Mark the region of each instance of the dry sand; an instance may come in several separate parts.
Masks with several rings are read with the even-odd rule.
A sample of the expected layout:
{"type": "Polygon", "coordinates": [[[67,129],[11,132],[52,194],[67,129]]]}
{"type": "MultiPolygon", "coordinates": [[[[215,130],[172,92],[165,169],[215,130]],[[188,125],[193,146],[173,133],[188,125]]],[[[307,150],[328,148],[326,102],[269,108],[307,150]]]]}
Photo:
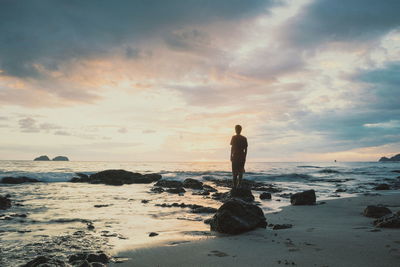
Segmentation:
{"type": "Polygon", "coordinates": [[[400,266],[400,229],[379,229],[374,227],[372,223],[374,219],[363,216],[362,212],[367,205],[384,204],[394,212],[400,211],[400,192],[388,192],[384,195],[352,197],[326,201],[326,204],[311,206],[293,206],[285,207],[281,212],[273,214],[266,214],[268,223],[279,224],[293,224],[292,228],[283,230],[261,229],[235,236],[220,236],[198,241],[182,243],[175,246],[170,246],[161,244],[156,247],[135,249],[120,252],[118,256],[130,258],[130,260],[123,263],[115,264],[110,266],[254,266],[295,266],[364,267],[368,266],[385,267],[391,267],[400,266]]]}

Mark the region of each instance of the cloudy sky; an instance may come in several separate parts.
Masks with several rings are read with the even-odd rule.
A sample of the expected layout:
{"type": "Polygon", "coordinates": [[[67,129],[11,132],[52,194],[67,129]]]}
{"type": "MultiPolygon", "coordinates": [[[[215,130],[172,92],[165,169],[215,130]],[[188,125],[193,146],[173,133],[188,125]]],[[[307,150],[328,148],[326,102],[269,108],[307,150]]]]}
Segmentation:
{"type": "Polygon", "coordinates": [[[74,160],[179,161],[200,160],[229,160],[229,140],[234,132],[234,124],[241,124],[249,142],[249,161],[355,161],[376,160],[382,155],[391,156],[400,152],[400,0],[351,0],[341,1],[319,0],[168,0],[107,1],[103,0],[57,0],[27,1],[0,0],[0,159],[29,159],[45,154],[50,156],[65,155],[74,160]]]}

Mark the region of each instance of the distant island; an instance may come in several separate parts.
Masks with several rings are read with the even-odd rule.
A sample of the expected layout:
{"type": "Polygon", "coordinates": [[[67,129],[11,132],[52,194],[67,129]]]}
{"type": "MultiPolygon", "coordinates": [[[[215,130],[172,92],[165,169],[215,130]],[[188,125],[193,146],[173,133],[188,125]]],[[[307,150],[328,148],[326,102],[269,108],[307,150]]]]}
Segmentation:
{"type": "MultiPolygon", "coordinates": [[[[43,155],[41,156],[40,156],[34,159],[34,161],[50,161],[50,159],[47,155],[43,155]]],[[[58,156],[54,158],[53,157],[52,161],[69,161],[68,157],[64,156],[58,156]]]]}
{"type": "Polygon", "coordinates": [[[379,162],[400,162],[400,154],[398,154],[390,158],[385,157],[381,157],[379,160],[379,162]]]}

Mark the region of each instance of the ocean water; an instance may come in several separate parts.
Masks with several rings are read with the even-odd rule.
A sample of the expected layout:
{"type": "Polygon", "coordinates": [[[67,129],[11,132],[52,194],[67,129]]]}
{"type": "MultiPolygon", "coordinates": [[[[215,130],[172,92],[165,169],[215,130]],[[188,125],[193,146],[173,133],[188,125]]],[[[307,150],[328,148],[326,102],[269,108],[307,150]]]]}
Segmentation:
{"type": "MultiPolygon", "coordinates": [[[[118,186],[67,182],[78,172],[88,174],[108,169],[122,169],[143,173],[160,173],[164,179],[181,180],[188,178],[197,179],[216,188],[220,192],[226,192],[230,188],[214,185],[209,179],[231,179],[230,162],[182,162],[178,163],[154,162],[72,162],[0,161],[0,178],[8,176],[27,176],[43,182],[14,185],[0,184],[0,196],[9,194],[14,206],[7,210],[0,210],[0,266],[16,266],[25,263],[38,255],[51,255],[64,259],[71,254],[85,251],[89,252],[104,251],[111,255],[121,249],[149,246],[159,243],[173,246],[181,242],[189,242],[194,239],[217,238],[203,221],[213,214],[192,214],[188,208],[174,207],[170,208],[160,207],[155,204],[181,202],[217,208],[223,203],[208,196],[192,195],[196,190],[189,189],[182,195],[166,193],[156,194],[151,192],[152,184],[137,184],[118,186]],[[149,237],[149,232],[157,232],[159,236],[149,237]],[[88,225],[93,225],[95,229],[88,229],[88,225]]],[[[399,178],[400,163],[356,162],[320,163],[258,163],[248,162],[246,168],[245,179],[271,184],[282,192],[272,193],[272,200],[262,201],[258,197],[261,192],[253,191],[257,204],[265,211],[268,222],[268,213],[279,211],[284,206],[289,205],[289,194],[313,188],[317,195],[317,201],[360,194],[375,191],[371,189],[378,183],[395,183],[399,178]],[[346,192],[336,193],[339,188],[346,192]]]]}

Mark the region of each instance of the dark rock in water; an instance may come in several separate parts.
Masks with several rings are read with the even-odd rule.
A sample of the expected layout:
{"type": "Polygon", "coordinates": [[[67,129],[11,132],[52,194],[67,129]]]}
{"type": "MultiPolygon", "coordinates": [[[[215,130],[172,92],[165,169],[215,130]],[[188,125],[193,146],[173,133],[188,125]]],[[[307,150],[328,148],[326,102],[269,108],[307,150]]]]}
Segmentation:
{"type": "Polygon", "coordinates": [[[266,219],[262,210],[262,209],[255,205],[239,199],[230,199],[221,206],[211,220],[210,225],[211,230],[223,233],[232,234],[237,234],[252,230],[259,227],[266,228],[267,224],[266,219]]]}
{"type": "Polygon", "coordinates": [[[150,190],[151,192],[156,193],[161,193],[165,191],[162,187],[152,187],[150,190]]]}
{"type": "Polygon", "coordinates": [[[85,253],[79,253],[77,254],[76,254],[69,256],[68,261],[71,263],[77,261],[82,261],[86,260],[87,256],[87,254],[85,253]]]}
{"type": "Polygon", "coordinates": [[[201,190],[203,191],[193,192],[192,195],[200,195],[205,196],[210,195],[210,192],[209,191],[201,190]]]}
{"type": "Polygon", "coordinates": [[[168,188],[176,188],[183,187],[183,183],[181,181],[171,180],[159,180],[158,182],[153,185],[156,186],[168,188]]]}
{"type": "Polygon", "coordinates": [[[334,192],[346,192],[346,189],[339,188],[334,192]]]}
{"type": "Polygon", "coordinates": [[[400,228],[400,216],[397,214],[388,214],[374,221],[374,225],[378,227],[389,228],[400,228]]]}
{"type": "Polygon", "coordinates": [[[89,180],[84,176],[80,177],[80,181],[76,176],[71,182],[89,182],[95,184],[117,185],[130,184],[146,184],[154,182],[161,179],[161,175],[157,174],[147,174],[141,175],[143,174],[122,170],[106,170],[90,175],[89,180]]]}
{"type": "Polygon", "coordinates": [[[142,202],[140,203],[144,203],[145,204],[149,202],[149,200],[144,199],[140,201],[142,202]]]}
{"type": "Polygon", "coordinates": [[[7,184],[17,184],[28,183],[33,182],[33,183],[37,182],[41,182],[40,181],[36,179],[23,176],[19,176],[21,177],[3,177],[1,181],[2,183],[7,184]]]}
{"type": "Polygon", "coordinates": [[[0,210],[4,210],[10,208],[11,208],[11,201],[6,195],[5,197],[1,196],[0,197],[0,210]]]}
{"type": "Polygon", "coordinates": [[[54,161],[69,161],[68,157],[64,156],[57,156],[52,159],[54,161]]]}
{"type": "Polygon", "coordinates": [[[284,198],[289,198],[294,194],[290,193],[281,193],[283,194],[279,194],[278,196],[284,198]]]}
{"type": "Polygon", "coordinates": [[[248,188],[242,187],[238,187],[240,188],[235,188],[231,189],[230,193],[230,197],[233,198],[239,198],[246,201],[250,201],[248,202],[254,201],[255,198],[254,197],[252,194],[251,190],[248,188]]]}
{"type": "Polygon", "coordinates": [[[393,162],[400,161],[400,154],[398,154],[390,158],[385,157],[381,157],[379,160],[379,162],[391,162],[391,161],[393,162]]]}
{"type": "Polygon", "coordinates": [[[192,209],[192,211],[190,212],[195,213],[214,213],[218,210],[216,208],[208,207],[200,207],[192,209]]]}
{"type": "Polygon", "coordinates": [[[99,208],[111,206],[113,204],[98,204],[94,205],[95,208],[99,208]]]}
{"type": "Polygon", "coordinates": [[[314,190],[309,190],[302,192],[291,195],[290,200],[292,205],[314,205],[316,201],[316,197],[315,192],[314,190]]]}
{"type": "Polygon", "coordinates": [[[34,161],[50,161],[49,157],[47,155],[43,155],[41,156],[40,156],[34,159],[34,161]]]}
{"type": "Polygon", "coordinates": [[[82,173],[75,173],[77,176],[83,179],[89,179],[89,175],[82,173]]]}
{"type": "Polygon", "coordinates": [[[159,234],[155,232],[151,232],[149,235],[149,237],[152,237],[160,235],[159,234]]]}
{"type": "Polygon", "coordinates": [[[390,186],[387,184],[380,184],[376,186],[375,185],[374,190],[390,190],[390,186]]]}
{"type": "Polygon", "coordinates": [[[183,183],[183,187],[187,188],[196,189],[203,189],[203,183],[197,180],[190,178],[186,178],[188,179],[185,179],[183,183]]]}
{"type": "Polygon", "coordinates": [[[213,219],[214,218],[207,218],[209,219],[205,219],[203,222],[206,224],[210,224],[213,219]]]}
{"type": "Polygon", "coordinates": [[[105,267],[107,266],[99,262],[92,262],[91,265],[91,267],[105,267]]]}
{"type": "Polygon", "coordinates": [[[108,263],[110,259],[109,258],[105,253],[100,253],[96,254],[92,253],[90,254],[88,254],[86,260],[89,262],[93,262],[108,263]]]}
{"type": "Polygon", "coordinates": [[[271,193],[266,192],[262,192],[264,193],[260,194],[260,199],[262,200],[267,199],[271,199],[271,193]]]}
{"type": "Polygon", "coordinates": [[[390,172],[399,173],[400,173],[400,170],[393,170],[390,172]]]}
{"type": "Polygon", "coordinates": [[[174,194],[178,194],[185,193],[186,191],[183,187],[179,187],[177,188],[168,188],[166,191],[166,192],[174,194]]]}
{"type": "Polygon", "coordinates": [[[34,259],[23,265],[20,267],[54,267],[65,267],[69,266],[64,262],[60,260],[53,258],[45,256],[39,256],[34,259]]]}
{"type": "Polygon", "coordinates": [[[86,260],[82,260],[84,261],[78,261],[71,263],[74,265],[72,266],[81,267],[92,267],[91,263],[90,263],[86,260]]]}
{"type": "Polygon", "coordinates": [[[216,192],[219,191],[211,186],[203,184],[203,190],[210,192],[216,192]]]}
{"type": "Polygon", "coordinates": [[[272,228],[274,230],[278,230],[292,228],[293,225],[291,224],[274,224],[272,228]]]}
{"type": "Polygon", "coordinates": [[[223,202],[229,199],[230,197],[230,192],[217,192],[213,194],[212,193],[211,197],[216,200],[223,201],[223,202]]]}
{"type": "Polygon", "coordinates": [[[388,214],[392,214],[391,210],[386,207],[370,205],[365,208],[363,213],[365,217],[379,218],[388,214]]]}
{"type": "Polygon", "coordinates": [[[260,186],[262,187],[251,188],[254,190],[259,191],[263,191],[273,193],[281,192],[283,190],[275,188],[271,186],[266,187],[264,186],[260,186]]]}

